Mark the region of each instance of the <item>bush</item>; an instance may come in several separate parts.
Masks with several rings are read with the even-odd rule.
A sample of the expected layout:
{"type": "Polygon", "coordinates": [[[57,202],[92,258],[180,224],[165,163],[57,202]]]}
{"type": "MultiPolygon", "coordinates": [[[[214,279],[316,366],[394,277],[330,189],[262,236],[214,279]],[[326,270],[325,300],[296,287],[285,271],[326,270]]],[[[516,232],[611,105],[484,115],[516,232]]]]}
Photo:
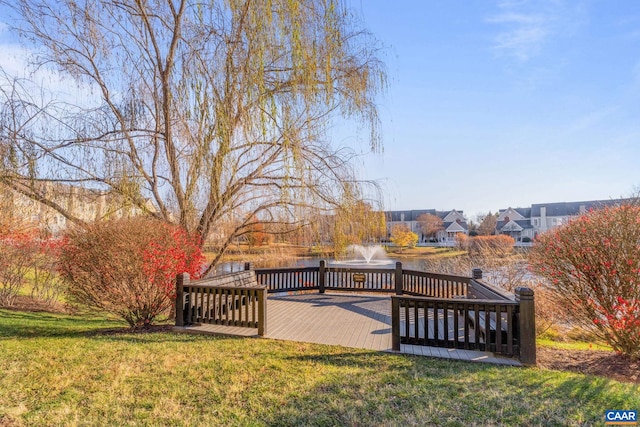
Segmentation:
{"type": "Polygon", "coordinates": [[[0,306],[12,306],[20,290],[25,282],[25,278],[31,269],[35,255],[35,247],[33,244],[33,236],[26,233],[17,233],[13,232],[2,235],[0,239],[0,306]]]}
{"type": "Polygon", "coordinates": [[[546,279],[561,301],[568,316],[606,341],[616,350],[634,359],[640,358],[640,258],[639,253],[640,231],[640,206],[624,205],[589,212],[566,225],[539,236],[531,254],[531,264],[534,271],[546,279]]]}
{"type": "Polygon", "coordinates": [[[512,252],[515,241],[512,237],[505,235],[497,235],[493,236],[478,236],[470,239],[469,251],[473,253],[491,253],[497,256],[505,256],[512,252]]]}
{"type": "Polygon", "coordinates": [[[5,227],[0,233],[0,306],[12,306],[21,290],[28,284],[31,288],[31,297],[39,300],[50,306],[57,302],[62,289],[56,274],[56,269],[59,251],[64,241],[50,238],[41,238],[36,232],[18,232],[5,227]]]}
{"type": "Polygon", "coordinates": [[[546,333],[560,324],[562,319],[562,305],[558,300],[554,292],[542,283],[538,282],[533,284],[530,280],[527,286],[533,290],[535,294],[535,317],[536,335],[540,336],[546,333]]]}
{"type": "Polygon", "coordinates": [[[59,259],[61,251],[66,242],[64,239],[57,239],[49,238],[47,239],[36,239],[32,241],[32,245],[33,249],[31,291],[31,297],[42,302],[46,305],[53,306],[57,304],[64,290],[64,287],[57,273],[59,259]]]}
{"type": "Polygon", "coordinates": [[[61,254],[61,275],[69,284],[68,294],[72,301],[92,309],[103,310],[121,317],[132,327],[144,327],[153,323],[157,316],[168,311],[175,298],[175,275],[185,271],[195,278],[199,277],[203,260],[198,240],[188,235],[183,229],[152,219],[139,217],[93,224],[86,229],[70,231],[67,235],[67,242],[61,254]]]}
{"type": "Polygon", "coordinates": [[[470,237],[463,233],[457,233],[455,238],[457,247],[462,250],[465,250],[474,255],[481,255],[485,256],[489,255],[502,257],[507,255],[512,252],[515,241],[512,237],[504,235],[490,236],[478,236],[470,237]]]}
{"type": "Polygon", "coordinates": [[[456,247],[461,250],[465,250],[468,251],[469,249],[472,238],[463,233],[457,233],[455,236],[456,247]]]}

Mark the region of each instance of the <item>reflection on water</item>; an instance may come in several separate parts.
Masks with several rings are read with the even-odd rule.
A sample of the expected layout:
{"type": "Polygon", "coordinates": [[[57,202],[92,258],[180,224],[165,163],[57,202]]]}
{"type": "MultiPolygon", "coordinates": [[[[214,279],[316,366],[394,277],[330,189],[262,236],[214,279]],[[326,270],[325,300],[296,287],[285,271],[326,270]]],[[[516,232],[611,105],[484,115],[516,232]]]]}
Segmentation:
{"type": "MultiPolygon", "coordinates": [[[[321,258],[297,258],[299,259],[283,258],[278,259],[270,258],[272,259],[257,260],[252,263],[252,267],[256,269],[263,268],[281,268],[304,267],[318,267],[321,258]]],[[[423,266],[420,260],[401,260],[390,258],[384,261],[389,264],[374,266],[378,268],[385,268],[394,269],[396,261],[401,261],[404,269],[423,271],[423,266]]],[[[244,270],[245,262],[233,261],[235,262],[225,262],[218,265],[215,270],[217,274],[221,274],[244,270]]],[[[327,265],[341,262],[328,259],[327,265]]],[[[362,265],[357,265],[356,268],[362,265]]]]}
{"type": "MultiPolygon", "coordinates": [[[[313,258],[306,258],[294,259],[285,257],[283,258],[279,258],[259,259],[252,262],[252,268],[258,269],[261,268],[281,268],[302,267],[319,266],[319,259],[313,258]]],[[[245,262],[234,261],[232,262],[225,262],[216,266],[216,274],[220,274],[244,270],[245,266],[245,262]]]]}

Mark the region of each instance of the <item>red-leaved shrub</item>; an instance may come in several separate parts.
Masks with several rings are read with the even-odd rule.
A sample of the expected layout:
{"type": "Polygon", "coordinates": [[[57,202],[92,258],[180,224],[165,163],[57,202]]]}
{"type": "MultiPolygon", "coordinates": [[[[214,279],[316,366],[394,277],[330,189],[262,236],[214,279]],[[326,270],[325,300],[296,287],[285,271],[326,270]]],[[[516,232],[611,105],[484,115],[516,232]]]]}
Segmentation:
{"type": "Polygon", "coordinates": [[[60,273],[68,283],[68,293],[72,301],[89,308],[109,312],[122,318],[132,327],[144,327],[150,325],[157,316],[168,311],[175,298],[175,275],[185,271],[195,278],[199,277],[202,268],[203,258],[198,239],[187,234],[183,229],[149,218],[137,217],[93,224],[85,229],[74,230],[67,233],[67,242],[61,254],[60,273]]]}
{"type": "Polygon", "coordinates": [[[634,359],[640,357],[640,206],[624,205],[594,210],[569,222],[568,224],[539,236],[531,254],[531,266],[536,273],[544,277],[560,299],[567,314],[584,327],[592,330],[611,345],[616,350],[634,359]]]}

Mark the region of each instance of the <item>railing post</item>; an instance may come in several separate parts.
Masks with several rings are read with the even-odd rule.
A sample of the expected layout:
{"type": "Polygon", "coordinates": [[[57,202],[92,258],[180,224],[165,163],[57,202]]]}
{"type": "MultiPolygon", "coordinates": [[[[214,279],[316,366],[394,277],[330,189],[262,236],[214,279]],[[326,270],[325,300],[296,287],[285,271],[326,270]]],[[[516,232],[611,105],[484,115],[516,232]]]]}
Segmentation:
{"type": "Polygon", "coordinates": [[[395,276],[395,289],[396,295],[402,295],[403,293],[403,282],[402,263],[398,261],[397,263],[396,261],[395,276]]]}
{"type": "Polygon", "coordinates": [[[267,321],[266,313],[267,305],[267,292],[265,288],[263,288],[258,290],[258,336],[265,336],[267,329],[266,321],[267,321]]]}
{"type": "Polygon", "coordinates": [[[520,361],[526,365],[536,365],[536,345],[535,314],[534,291],[525,287],[518,287],[516,290],[516,298],[519,302],[519,333],[520,355],[520,361]]]}
{"type": "Polygon", "coordinates": [[[400,351],[400,311],[399,298],[393,296],[391,297],[392,305],[391,315],[392,319],[392,351],[400,351]]]}
{"type": "Polygon", "coordinates": [[[189,273],[179,273],[176,278],[176,288],[175,311],[175,326],[184,326],[184,286],[189,284],[190,278],[189,273]]]}
{"type": "Polygon", "coordinates": [[[326,268],[325,270],[326,261],[324,260],[320,260],[319,267],[319,293],[324,295],[325,291],[325,282],[326,268]]]}
{"type": "Polygon", "coordinates": [[[482,269],[478,268],[474,268],[473,270],[472,268],[472,278],[476,280],[482,279],[483,277],[483,273],[482,269]]]}

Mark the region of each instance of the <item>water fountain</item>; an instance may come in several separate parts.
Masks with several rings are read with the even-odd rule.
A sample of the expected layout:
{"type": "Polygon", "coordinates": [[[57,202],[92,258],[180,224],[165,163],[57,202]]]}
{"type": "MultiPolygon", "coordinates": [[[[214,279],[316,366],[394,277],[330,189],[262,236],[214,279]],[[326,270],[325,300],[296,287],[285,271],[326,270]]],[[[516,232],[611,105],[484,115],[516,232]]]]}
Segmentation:
{"type": "Polygon", "coordinates": [[[333,261],[329,264],[336,265],[346,265],[369,266],[375,266],[388,265],[394,262],[388,258],[384,247],[377,245],[371,245],[367,246],[359,245],[350,245],[347,249],[348,254],[352,255],[352,258],[344,260],[333,261]]]}

